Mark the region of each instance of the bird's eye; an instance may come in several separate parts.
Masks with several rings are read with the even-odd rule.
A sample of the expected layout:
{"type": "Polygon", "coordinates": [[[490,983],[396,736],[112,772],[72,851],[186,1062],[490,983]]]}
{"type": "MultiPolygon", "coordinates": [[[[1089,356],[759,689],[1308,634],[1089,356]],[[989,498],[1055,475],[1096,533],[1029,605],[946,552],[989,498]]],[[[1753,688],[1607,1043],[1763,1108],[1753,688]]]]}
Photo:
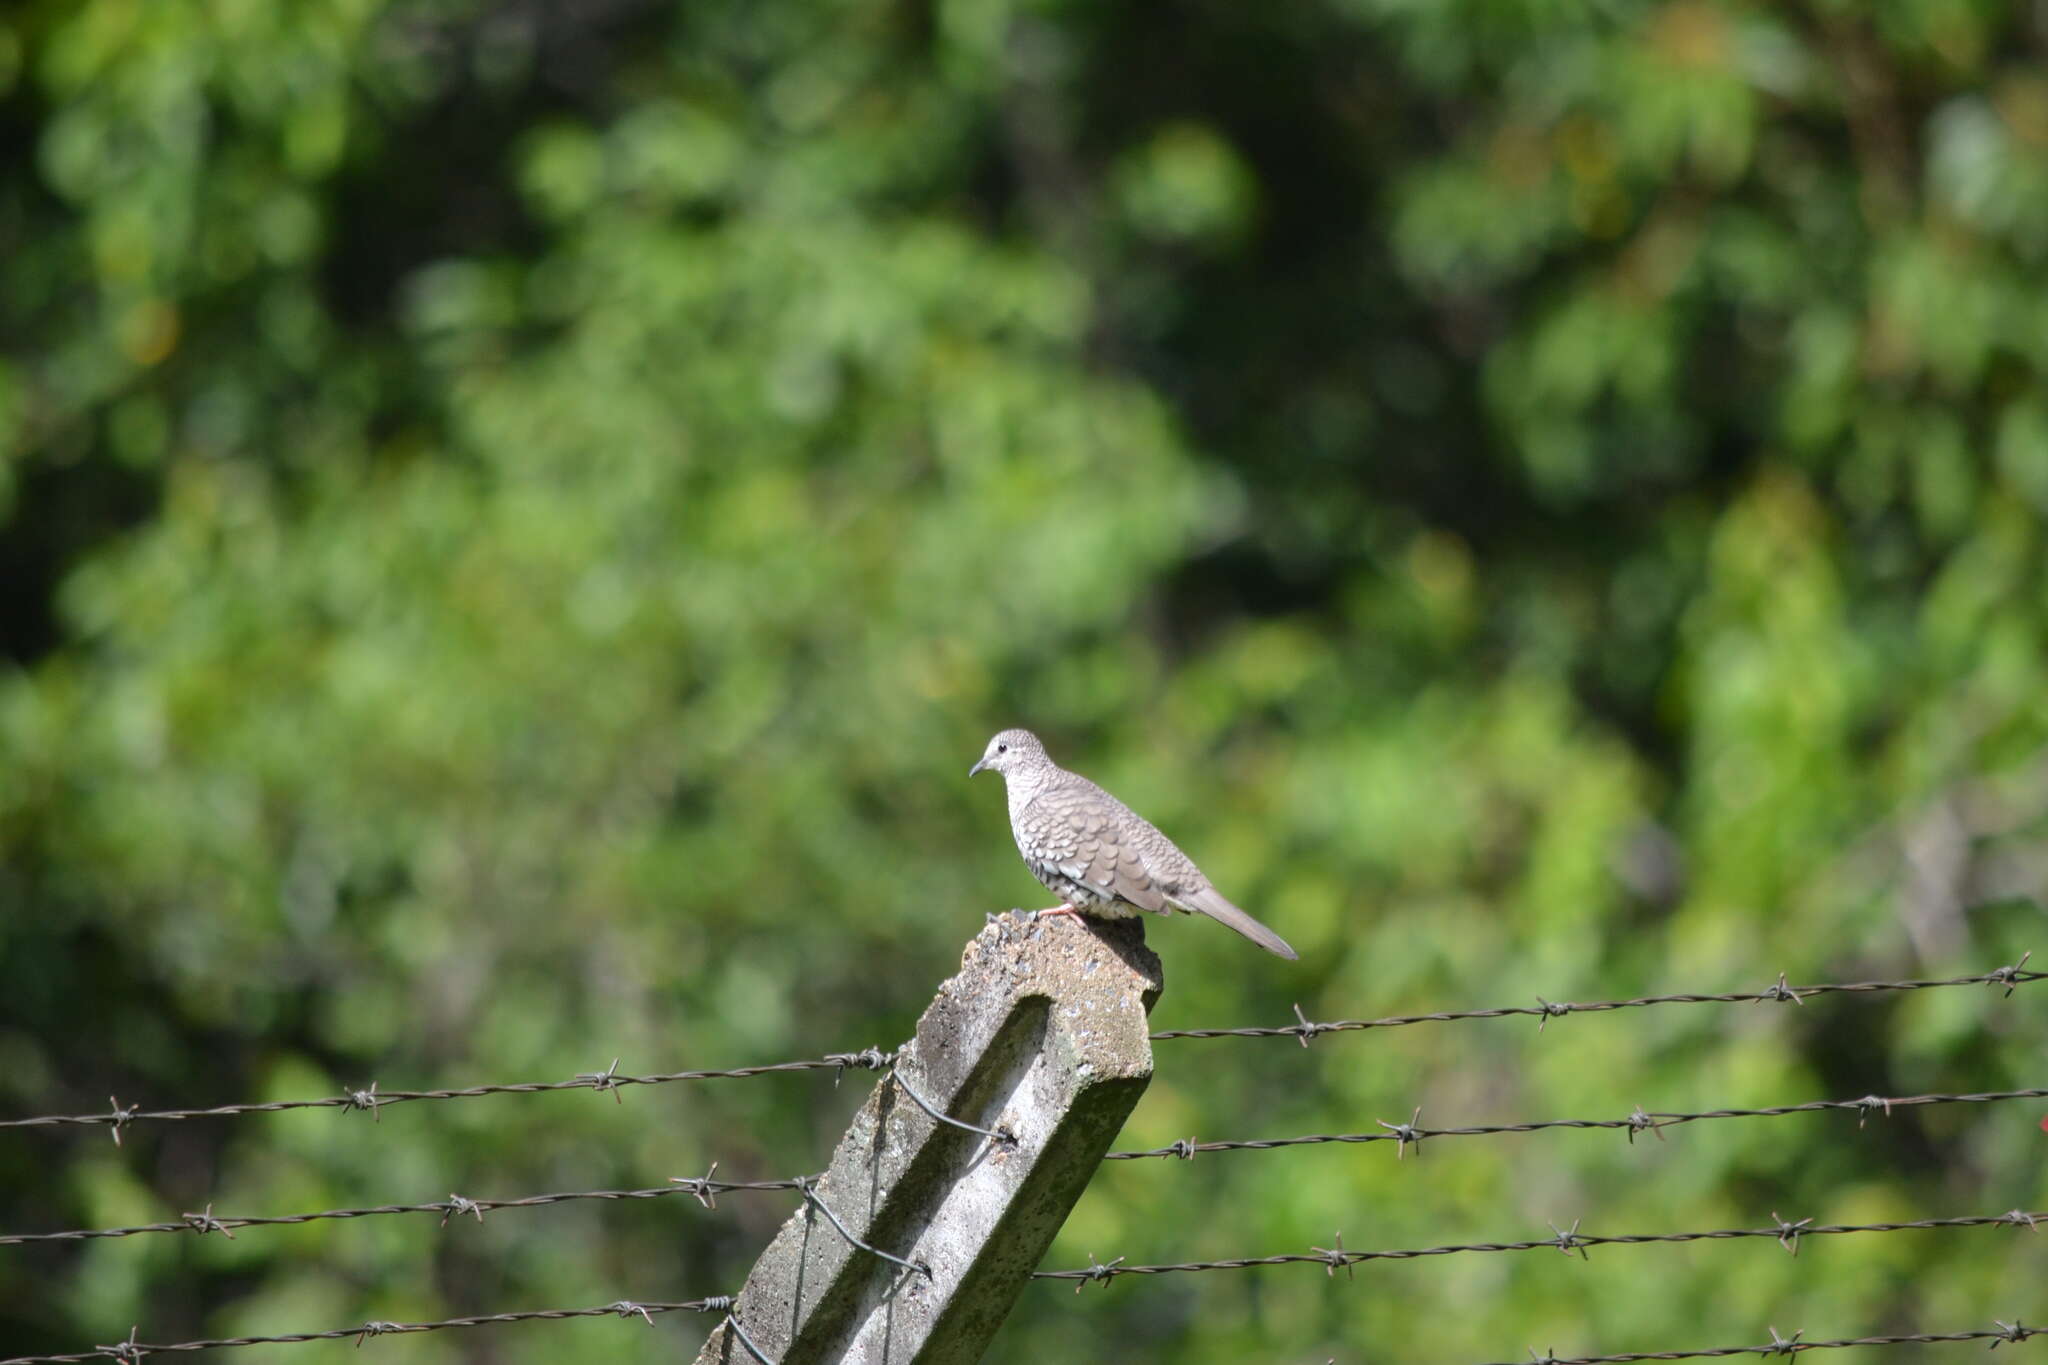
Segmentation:
{"type": "Polygon", "coordinates": [[[1007,752],[1007,744],[998,744],[998,752],[1003,753],[1007,752]]]}

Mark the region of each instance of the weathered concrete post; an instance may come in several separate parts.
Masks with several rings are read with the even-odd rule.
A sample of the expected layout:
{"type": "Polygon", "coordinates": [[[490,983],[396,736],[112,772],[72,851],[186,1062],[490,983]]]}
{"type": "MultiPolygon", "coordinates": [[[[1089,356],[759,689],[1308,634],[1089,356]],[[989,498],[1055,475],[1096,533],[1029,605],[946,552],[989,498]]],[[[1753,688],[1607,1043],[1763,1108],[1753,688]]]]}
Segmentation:
{"type": "Polygon", "coordinates": [[[1083,924],[1067,917],[1029,923],[1003,916],[977,936],[897,1057],[895,1073],[882,1079],[838,1145],[828,1169],[756,1263],[732,1309],[745,1340],[726,1322],[713,1330],[697,1365],[937,1364],[978,1360],[1151,1078],[1147,1014],[1163,987],[1159,960],[1145,946],[1138,920],[1083,924]],[[921,1105],[1001,1137],[990,1137],[932,1118],[921,1105]]]}

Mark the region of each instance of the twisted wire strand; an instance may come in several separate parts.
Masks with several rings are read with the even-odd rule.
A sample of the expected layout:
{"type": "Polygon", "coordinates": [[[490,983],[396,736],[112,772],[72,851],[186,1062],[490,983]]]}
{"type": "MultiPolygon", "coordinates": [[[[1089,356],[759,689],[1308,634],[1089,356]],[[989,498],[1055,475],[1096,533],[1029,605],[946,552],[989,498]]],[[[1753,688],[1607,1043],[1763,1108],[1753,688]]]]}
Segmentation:
{"type": "Polygon", "coordinates": [[[1810,1112],[1858,1111],[1860,1125],[1874,1112],[1890,1113],[1893,1109],[1933,1105],[1993,1103],[2010,1100],[2048,1098],[2048,1087],[1995,1092],[1940,1093],[1895,1097],[1866,1096],[1858,1099],[1817,1101],[1760,1108],[1731,1108],[1694,1112],[1646,1112],[1639,1108],[1628,1117],[1608,1119],[1560,1119],[1504,1124],[1435,1128],[1377,1120],[1384,1132],[1312,1134],[1271,1139],[1198,1141],[1189,1137],[1163,1147],[1111,1152],[1103,1160],[1133,1160],[1159,1158],[1191,1159],[1197,1153],[1277,1149],[1307,1145],[1394,1142],[1402,1149],[1430,1138],[1456,1136],[1484,1136],[1558,1129],[1626,1129],[1632,1142],[1635,1134],[1695,1122],[1724,1119],[1774,1117],[1810,1112]]]}
{"type": "Polygon", "coordinates": [[[1769,1356],[1797,1354],[1808,1351],[1915,1344],[1990,1341],[1993,1350],[2001,1344],[2022,1342],[2047,1330],[2028,1327],[2018,1320],[2009,1323],[1995,1320],[1992,1328],[1943,1333],[1906,1333],[1804,1342],[1801,1332],[1782,1338],[1771,1328],[1772,1341],[1765,1344],[1694,1349],[1560,1357],[1547,1352],[1539,1355],[1531,1348],[1529,1361],[1497,1362],[1492,1365],[1623,1365],[1627,1362],[1682,1360],[1749,1355],[1769,1356]]]}
{"type": "Polygon", "coordinates": [[[559,1192],[512,1199],[469,1199],[455,1194],[442,1201],[337,1209],[277,1216],[214,1216],[210,1204],[205,1212],[181,1214],[180,1220],[130,1226],[42,1233],[0,1235],[0,1245],[105,1239],[156,1233],[221,1233],[232,1238],[232,1230],[249,1227],[280,1226],[398,1214],[440,1214],[444,1227],[452,1217],[473,1216],[480,1222],[485,1213],[502,1209],[523,1209],[584,1200],[615,1201],[656,1199],[676,1195],[692,1195],[711,1208],[717,1195],[733,1192],[797,1190],[808,1177],[762,1181],[725,1181],[694,1177],[653,1188],[559,1192]]]}
{"type": "Polygon", "coordinates": [[[487,1084],[455,1089],[380,1091],[375,1084],[334,1096],[192,1108],[146,1109],[122,1106],[110,1096],[110,1112],[0,1119],[0,1129],[63,1126],[111,1126],[117,1145],[124,1126],[140,1121],[176,1121],[311,1109],[333,1109],[369,1112],[375,1119],[383,1108],[407,1102],[462,1099],[505,1094],[528,1094],[575,1090],[611,1092],[617,1100],[623,1088],[700,1080],[741,1079],[776,1073],[830,1070],[841,1073],[848,1069],[885,1070],[893,1062],[895,1054],[871,1047],[862,1052],[720,1070],[696,1070],[640,1075],[619,1073],[617,1059],[604,1071],[581,1074],[563,1081],[487,1084]]]}
{"type": "Polygon", "coordinates": [[[606,1305],[582,1308],[527,1310],[416,1322],[371,1321],[355,1326],[317,1332],[207,1339],[168,1344],[138,1343],[134,1328],[125,1342],[96,1346],[90,1351],[62,1354],[15,1356],[0,1360],[0,1365],[66,1365],[108,1359],[131,1364],[149,1355],[193,1352],[241,1346],[290,1344],[354,1338],[358,1346],[367,1338],[388,1335],[401,1335],[497,1324],[610,1316],[642,1318],[651,1325],[655,1315],[679,1312],[730,1313],[733,1300],[727,1295],[686,1302],[619,1301],[606,1305]]]}
{"type": "Polygon", "coordinates": [[[1889,1233],[1902,1231],[1999,1226],[2038,1230],[2038,1222],[2048,1219],[2048,1212],[2015,1210],[2000,1214],[1877,1223],[1816,1225],[1809,1219],[1790,1221],[1778,1219],[1773,1227],[1723,1229],[1650,1234],[1601,1235],[1578,1232],[1576,1223],[1550,1237],[1520,1241],[1450,1244],[1421,1248],[1349,1251],[1341,1246],[1341,1232],[1332,1248],[1312,1247],[1308,1252],[1204,1261],[1131,1265],[1122,1257],[1080,1268],[1034,1272],[1033,1279],[1076,1281],[1076,1290],[1089,1283],[1125,1277],[1235,1270],[1294,1264],[1322,1265],[1329,1272],[1376,1260],[1411,1260],[1450,1255],[1518,1252],[1547,1249],[1583,1256],[1587,1248],[1724,1240],[1770,1239],[1796,1254],[1800,1240],[1807,1237],[1889,1233]]]}
{"type": "Polygon", "coordinates": [[[1319,1034],[1390,1028],[1429,1023],[1513,1017],[1536,1017],[1541,1029],[1552,1018],[1573,1014],[1595,1013],[1678,1004],[1779,1002],[1798,1004],[1808,998],[1832,994],[1863,994],[1921,990],[1973,985],[2003,986],[2008,996],[2015,986],[2048,978],[2048,972],[2024,970],[2030,951],[2016,962],[1985,973],[1941,979],[1913,979],[1788,985],[1782,973],[1776,983],[1756,991],[1709,994],[1679,993],[1590,1002],[1549,1001],[1537,996],[1537,1004],[1329,1021],[1310,1021],[1296,1005],[1296,1024],[1266,1027],[1170,1029],[1150,1033],[1152,1041],[1218,1038],[1293,1037],[1305,1045],[1319,1034]]]}

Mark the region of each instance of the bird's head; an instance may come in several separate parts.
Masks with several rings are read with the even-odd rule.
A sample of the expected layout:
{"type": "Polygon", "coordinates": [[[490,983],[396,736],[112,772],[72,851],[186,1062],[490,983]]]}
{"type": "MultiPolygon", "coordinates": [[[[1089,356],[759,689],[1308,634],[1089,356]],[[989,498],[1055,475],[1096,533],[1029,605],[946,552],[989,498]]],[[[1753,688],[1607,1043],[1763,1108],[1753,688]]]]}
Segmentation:
{"type": "Polygon", "coordinates": [[[1047,765],[1051,762],[1037,737],[1027,730],[1009,729],[998,733],[989,740],[981,758],[970,770],[970,777],[986,769],[1006,775],[1047,765]]]}

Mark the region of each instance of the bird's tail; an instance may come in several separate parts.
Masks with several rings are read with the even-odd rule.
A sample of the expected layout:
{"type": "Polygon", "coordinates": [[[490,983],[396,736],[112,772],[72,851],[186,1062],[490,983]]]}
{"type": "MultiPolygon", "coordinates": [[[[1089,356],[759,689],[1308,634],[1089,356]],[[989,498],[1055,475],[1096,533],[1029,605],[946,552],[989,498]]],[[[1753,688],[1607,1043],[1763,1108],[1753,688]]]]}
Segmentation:
{"type": "Polygon", "coordinates": [[[1180,898],[1186,907],[1206,915],[1226,925],[1265,949],[1285,959],[1298,960],[1298,954],[1283,938],[1209,887],[1196,894],[1180,898]]]}

